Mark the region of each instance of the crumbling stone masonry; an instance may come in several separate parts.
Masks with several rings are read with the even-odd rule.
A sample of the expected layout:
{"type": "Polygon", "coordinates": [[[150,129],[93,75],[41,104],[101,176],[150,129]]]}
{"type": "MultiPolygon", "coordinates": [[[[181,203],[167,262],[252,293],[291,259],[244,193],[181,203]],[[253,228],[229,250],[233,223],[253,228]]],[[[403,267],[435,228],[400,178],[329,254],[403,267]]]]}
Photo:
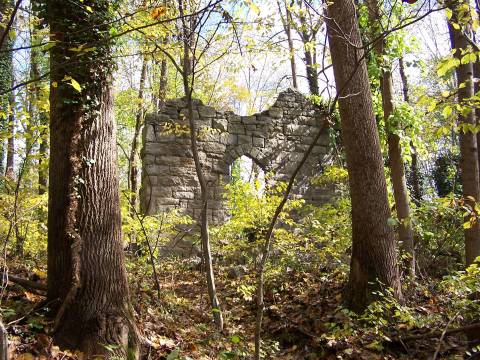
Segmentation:
{"type": "MultiPolygon", "coordinates": [[[[194,118],[197,124],[199,153],[204,172],[210,189],[208,214],[210,223],[218,224],[225,220],[228,215],[223,197],[224,185],[230,181],[230,167],[234,160],[244,155],[250,158],[267,173],[272,173],[274,180],[287,181],[326,118],[325,111],[314,105],[301,94],[293,90],[286,90],[280,94],[271,108],[258,114],[250,116],[239,116],[231,112],[223,112],[202,104],[199,100],[194,100],[194,118]]],[[[141,205],[144,212],[149,214],[178,209],[195,218],[199,217],[201,207],[200,198],[200,191],[190,147],[186,103],[184,99],[175,99],[167,102],[160,113],[147,115],[143,132],[141,205]]],[[[329,139],[326,131],[319,140],[307,162],[298,176],[292,195],[303,198],[306,202],[318,205],[327,202],[332,196],[332,189],[328,186],[311,185],[310,179],[322,173],[322,167],[329,159],[329,139]]]]}

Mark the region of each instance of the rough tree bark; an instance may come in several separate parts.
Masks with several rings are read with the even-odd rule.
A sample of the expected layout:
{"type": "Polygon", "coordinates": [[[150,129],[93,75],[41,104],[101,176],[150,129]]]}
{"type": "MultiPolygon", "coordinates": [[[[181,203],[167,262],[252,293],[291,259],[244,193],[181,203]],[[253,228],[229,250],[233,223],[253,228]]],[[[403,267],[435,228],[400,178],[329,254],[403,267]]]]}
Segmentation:
{"type": "MultiPolygon", "coordinates": [[[[416,148],[412,141],[410,144],[412,151],[411,158],[412,156],[411,171],[412,201],[418,206],[422,200],[422,187],[420,183],[420,174],[418,160],[418,156],[416,148]]],[[[404,62],[403,57],[399,57],[399,70],[402,83],[402,90],[403,98],[404,102],[408,103],[410,102],[409,93],[408,80],[405,71],[404,62]]]]}
{"type": "Polygon", "coordinates": [[[158,108],[160,108],[164,104],[166,100],[167,90],[167,70],[168,72],[167,63],[167,59],[163,59],[161,60],[160,69],[160,79],[158,95],[159,99],[158,100],[158,108]]]}
{"type": "Polygon", "coordinates": [[[1,320],[0,322],[0,360],[8,360],[9,356],[8,351],[8,334],[1,320]]]}
{"type": "MultiPolygon", "coordinates": [[[[12,81],[12,52],[2,52],[0,55],[0,93],[3,94],[11,89],[12,81]]],[[[8,114],[10,94],[0,96],[0,131],[5,131],[8,127],[9,118],[8,114]]],[[[10,12],[13,4],[11,0],[0,0],[0,23],[6,25],[10,18],[10,12]]],[[[6,168],[4,166],[6,151],[5,142],[5,138],[0,138],[0,177],[2,177],[5,173],[6,168]]],[[[6,50],[11,47],[12,43],[7,36],[7,41],[4,41],[1,46],[1,51],[6,50]]],[[[0,38],[4,38],[5,29],[5,25],[0,28],[0,38]]]]}
{"type": "MultiPolygon", "coordinates": [[[[473,64],[474,78],[480,79],[480,62],[478,61],[473,64]]],[[[480,142],[480,132],[478,132],[476,136],[477,144],[477,157],[479,161],[479,172],[480,170],[480,148],[478,145],[480,142]]],[[[479,125],[480,119],[480,107],[476,107],[475,110],[475,118],[477,125],[479,125]]],[[[475,81],[474,86],[474,90],[475,94],[479,94],[480,88],[480,83],[475,81]]],[[[479,179],[480,177],[480,172],[479,174],[479,179]]]]}
{"type": "MultiPolygon", "coordinates": [[[[381,60],[385,54],[386,40],[382,39],[374,43],[374,49],[378,65],[382,67],[380,77],[380,92],[381,92],[385,126],[387,134],[387,138],[389,165],[397,215],[399,221],[398,228],[398,234],[400,243],[408,256],[407,268],[410,275],[415,277],[415,262],[414,235],[411,221],[408,190],[407,190],[402,151],[400,143],[400,137],[392,131],[391,117],[394,111],[393,90],[393,83],[391,69],[381,60]]],[[[367,5],[370,21],[372,25],[372,37],[375,38],[380,34],[381,28],[374,24],[380,24],[381,18],[379,5],[377,0],[369,0],[367,5]]]]}
{"type": "Polygon", "coordinates": [[[131,149],[129,156],[130,199],[130,213],[133,218],[134,216],[137,203],[138,181],[138,164],[137,160],[138,144],[138,139],[143,122],[144,116],[144,91],[147,72],[147,61],[144,57],[142,64],[138,96],[138,100],[139,102],[135,122],[135,126],[131,149]]]}
{"type": "MultiPolygon", "coordinates": [[[[478,60],[473,64],[474,78],[480,79],[480,60],[476,59],[478,60]]],[[[480,132],[477,133],[477,155],[479,162],[479,172],[480,170],[480,146],[478,146],[479,143],[480,145],[480,132]]],[[[480,106],[475,107],[475,114],[477,126],[480,122],[480,106]]],[[[475,94],[479,95],[480,87],[480,82],[476,81],[474,84],[474,90],[475,94]]],[[[480,19],[480,2],[476,1],[475,4],[475,10],[477,14],[477,18],[478,16],[480,19]]],[[[477,41],[478,43],[478,38],[477,41]]]]}
{"type": "MultiPolygon", "coordinates": [[[[41,195],[45,193],[47,188],[48,174],[48,170],[45,164],[47,156],[48,146],[48,133],[47,129],[48,125],[48,116],[46,112],[38,108],[38,104],[41,99],[41,89],[35,81],[32,86],[32,92],[31,97],[32,105],[32,120],[36,116],[35,125],[37,125],[39,134],[38,141],[39,145],[38,146],[38,194],[41,195]]],[[[31,79],[36,79],[40,77],[40,67],[41,67],[38,50],[32,47],[31,52],[31,64],[30,75],[31,79]]]]}
{"type": "MultiPolygon", "coordinates": [[[[470,131],[460,131],[459,137],[460,143],[460,151],[461,159],[460,163],[463,194],[466,204],[474,211],[475,202],[479,202],[480,194],[478,150],[477,147],[477,135],[470,131]]],[[[474,95],[473,72],[473,64],[471,63],[461,64],[456,68],[456,74],[458,86],[457,100],[459,104],[465,104],[465,100],[468,99],[474,95]]],[[[478,221],[474,221],[469,228],[464,229],[465,245],[465,253],[467,266],[474,262],[475,258],[480,255],[480,225],[478,221]]],[[[451,45],[455,52],[454,56],[461,60],[462,56],[462,50],[466,50],[469,46],[469,42],[464,32],[469,30],[467,24],[465,29],[455,29],[449,21],[448,25],[450,36],[451,45]]],[[[476,125],[475,114],[473,110],[463,116],[460,112],[458,118],[459,124],[469,124],[476,125]]],[[[457,7],[453,5],[449,5],[452,12],[452,20],[457,22],[457,7]]],[[[471,215],[467,215],[466,222],[470,219],[471,215]]]]}
{"type": "Polygon", "coordinates": [[[319,95],[319,88],[317,67],[316,58],[316,49],[315,38],[316,32],[307,32],[308,25],[304,15],[300,15],[300,25],[301,25],[299,33],[304,47],[304,52],[306,68],[306,72],[310,93],[315,95],[319,95]]]}
{"type": "Polygon", "coordinates": [[[340,95],[338,100],[341,119],[341,129],[344,142],[349,178],[352,213],[352,254],[349,280],[345,294],[348,305],[353,311],[362,311],[373,297],[372,291],[378,288],[378,282],[393,289],[394,296],[401,299],[401,290],[396,255],[396,243],[393,231],[387,222],[391,215],[388,202],[386,182],[380,145],[373,109],[371,92],[369,81],[356,14],[355,6],[352,0],[335,0],[327,7],[327,29],[337,91],[340,95]]]}
{"type": "Polygon", "coordinates": [[[302,42],[303,46],[304,61],[306,68],[306,76],[309,88],[311,94],[318,95],[319,93],[319,82],[317,58],[316,40],[316,36],[323,22],[323,18],[321,15],[317,20],[310,12],[310,8],[308,4],[302,0],[298,0],[299,11],[293,14],[297,17],[298,23],[294,22],[292,17],[292,13],[290,11],[290,24],[298,34],[302,42]]]}
{"type": "Polygon", "coordinates": [[[116,154],[116,133],[112,110],[111,71],[112,67],[110,44],[103,38],[109,34],[107,25],[112,17],[109,0],[85,0],[82,6],[90,6],[93,12],[80,9],[77,3],[54,0],[47,0],[45,9],[52,39],[58,42],[50,51],[51,69],[50,106],[50,137],[51,149],[48,224],[48,300],[52,302],[52,309],[56,316],[54,328],[54,341],[62,347],[81,350],[89,359],[93,356],[136,356],[137,337],[131,311],[121,235],[121,226],[116,154]],[[96,49],[76,56],[69,49],[91,42],[97,43],[96,49]],[[82,85],[81,91],[76,90],[72,78],[82,85]],[[99,31],[85,31],[93,26],[99,31]]]}
{"type": "MultiPolygon", "coordinates": [[[[7,144],[6,163],[5,176],[7,180],[13,181],[15,176],[14,171],[15,142],[15,95],[13,91],[9,95],[9,101],[8,99],[9,107],[9,111],[7,129],[7,144]]],[[[13,75],[12,77],[11,87],[13,87],[13,75]]],[[[10,70],[13,71],[13,68],[10,70]]]]}

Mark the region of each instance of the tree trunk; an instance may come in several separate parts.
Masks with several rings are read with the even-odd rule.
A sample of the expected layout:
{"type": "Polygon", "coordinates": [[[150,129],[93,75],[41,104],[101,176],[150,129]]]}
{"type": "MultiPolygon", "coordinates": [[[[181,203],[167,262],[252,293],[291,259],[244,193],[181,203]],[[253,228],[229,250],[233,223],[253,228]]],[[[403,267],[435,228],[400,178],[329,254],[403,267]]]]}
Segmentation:
{"type": "MultiPolygon", "coordinates": [[[[7,180],[13,181],[15,176],[14,171],[15,142],[15,96],[13,90],[9,95],[9,112],[7,128],[7,142],[6,165],[5,176],[7,180]]],[[[13,75],[12,80],[11,87],[13,87],[13,75]]],[[[13,67],[11,70],[13,71],[13,67]]]]}
{"type": "Polygon", "coordinates": [[[291,32],[292,16],[287,3],[286,0],[284,2],[285,10],[286,12],[285,17],[282,12],[282,7],[279,0],[277,0],[277,4],[281,18],[282,24],[287,38],[289,53],[290,65],[291,69],[292,83],[293,88],[298,89],[297,76],[296,72],[295,51],[292,37],[291,32]]]}
{"type": "MultiPolygon", "coordinates": [[[[480,62],[478,61],[473,64],[474,78],[480,78],[480,62]]],[[[479,162],[479,172],[480,170],[480,148],[478,144],[480,144],[480,132],[477,132],[476,139],[477,140],[477,158],[479,162]]],[[[475,120],[478,127],[480,120],[480,107],[476,107],[475,110],[475,120]]],[[[480,83],[475,81],[474,86],[474,91],[476,95],[480,90],[480,83]]],[[[480,179],[480,172],[479,174],[479,181],[480,179]]]]}
{"type": "Polygon", "coordinates": [[[103,38],[109,34],[102,24],[108,24],[111,18],[108,0],[85,0],[82,4],[93,8],[93,14],[88,11],[79,11],[78,4],[59,0],[48,0],[46,10],[51,36],[58,44],[50,50],[51,70],[50,105],[50,134],[51,152],[48,221],[48,298],[56,315],[54,330],[54,340],[59,346],[82,351],[87,358],[97,355],[102,357],[136,355],[137,338],[130,305],[121,234],[121,224],[116,155],[116,132],[112,109],[111,73],[112,65],[110,45],[103,38]],[[98,43],[96,50],[75,56],[69,49],[78,47],[86,42],[98,43]],[[72,86],[68,77],[75,79],[82,86],[81,93],[72,86]],[[86,33],[84,29],[90,29],[93,22],[99,31],[86,33]]]}
{"type": "MultiPolygon", "coordinates": [[[[459,137],[461,161],[460,159],[461,176],[464,200],[474,213],[475,202],[479,201],[480,196],[479,173],[479,166],[477,144],[477,135],[470,131],[460,131],[459,137]]],[[[465,105],[465,100],[470,98],[474,95],[473,74],[473,63],[460,64],[456,69],[456,73],[458,88],[457,100],[459,104],[465,105]],[[465,84],[462,88],[461,84],[465,84]]],[[[473,263],[476,257],[480,255],[480,227],[478,221],[474,221],[469,228],[464,229],[466,262],[467,266],[473,263]]],[[[448,25],[452,49],[456,50],[454,56],[461,60],[462,56],[461,51],[466,50],[469,46],[468,40],[461,29],[455,30],[449,21],[448,25]]],[[[458,119],[459,124],[470,124],[475,125],[475,112],[472,110],[466,115],[459,114],[458,119]]],[[[457,17],[457,9],[453,6],[451,6],[453,22],[457,17]]],[[[466,216],[465,221],[469,221],[471,216],[470,214],[466,216]]]]}
{"type": "MultiPolygon", "coordinates": [[[[318,75],[317,70],[317,65],[315,62],[316,57],[315,54],[315,47],[313,46],[313,49],[309,49],[312,45],[307,45],[311,42],[307,34],[303,33],[302,39],[304,46],[304,52],[306,67],[306,72],[310,93],[314,95],[318,95],[319,93],[318,75]]],[[[304,25],[301,26],[306,26],[306,24],[304,25]]]]}
{"type": "Polygon", "coordinates": [[[168,77],[167,79],[167,69],[168,71],[167,64],[167,58],[166,60],[165,58],[161,60],[160,77],[159,91],[158,94],[159,97],[158,102],[159,100],[158,108],[160,108],[165,102],[166,100],[167,84],[168,77]]]}
{"type": "Polygon", "coordinates": [[[8,334],[4,326],[2,321],[0,321],[0,360],[8,360],[9,356],[8,355],[8,334]]]}
{"type": "MultiPolygon", "coordinates": [[[[48,125],[48,116],[44,111],[38,108],[38,103],[41,99],[41,90],[37,83],[34,83],[32,89],[31,101],[35,104],[32,108],[31,122],[34,118],[36,127],[37,125],[38,138],[37,140],[39,144],[38,147],[38,194],[41,195],[45,193],[47,188],[47,179],[48,177],[46,164],[45,163],[47,155],[48,145],[48,133],[47,129],[48,125]]],[[[37,49],[33,48],[31,50],[31,79],[39,78],[40,72],[39,53],[37,49]]]]}
{"type": "MultiPolygon", "coordinates": [[[[474,78],[480,79],[480,60],[478,60],[473,64],[474,78]]],[[[479,163],[479,172],[480,170],[480,132],[477,132],[477,155],[479,163]]],[[[479,125],[480,121],[480,106],[475,107],[475,115],[477,126],[479,125]]],[[[475,8],[477,15],[478,18],[480,18],[480,4],[477,0],[475,3],[475,8]]],[[[477,80],[475,83],[474,81],[474,91],[477,95],[480,90],[480,84],[477,80]]],[[[478,39],[477,42],[478,44],[478,39]]],[[[480,178],[480,173],[479,176],[480,178]]]]}
{"type": "MultiPolygon", "coordinates": [[[[400,137],[392,131],[391,117],[394,111],[393,94],[393,83],[391,70],[387,66],[382,60],[385,53],[386,40],[382,39],[374,43],[374,49],[377,60],[377,65],[382,67],[380,78],[380,88],[382,99],[382,104],[384,116],[384,120],[387,136],[388,153],[392,184],[397,215],[399,221],[398,228],[399,241],[408,256],[407,266],[409,274],[413,277],[415,276],[415,262],[414,237],[410,213],[409,199],[404,170],[404,165],[400,143],[400,137]]],[[[379,6],[377,0],[370,0],[367,5],[369,14],[369,18],[372,25],[372,38],[376,38],[380,32],[380,27],[373,24],[381,24],[381,18],[379,6]]]]}
{"type": "MultiPolygon", "coordinates": [[[[12,77],[13,72],[12,69],[12,52],[0,52],[0,93],[4,94],[6,95],[0,95],[0,132],[7,130],[8,124],[9,95],[4,93],[11,89],[12,77]]],[[[8,9],[12,6],[12,0],[0,0],[0,22],[4,24],[9,20],[5,17],[9,13],[8,9]]],[[[5,142],[5,138],[0,137],[0,180],[5,173],[5,169],[4,165],[6,152],[5,142]]],[[[9,49],[13,43],[9,40],[2,43],[1,50],[3,51],[9,49]]],[[[0,27],[0,38],[3,37],[5,31],[4,27],[0,27]]]]}
{"type": "Polygon", "coordinates": [[[144,106],[143,102],[144,98],[144,90],[147,71],[147,60],[144,58],[143,60],[140,79],[138,98],[139,103],[135,122],[135,126],[131,149],[129,157],[129,161],[130,167],[129,171],[130,183],[130,206],[131,208],[130,213],[133,218],[135,215],[135,211],[137,202],[138,182],[138,164],[137,160],[138,144],[138,137],[140,133],[141,128],[143,124],[144,112],[144,106]]]}
{"type": "MultiPolygon", "coordinates": [[[[410,145],[412,149],[412,153],[411,174],[412,198],[413,202],[418,206],[422,200],[422,188],[420,184],[420,176],[418,160],[418,156],[416,148],[411,141],[410,145]]],[[[403,100],[407,103],[409,103],[409,93],[408,82],[405,71],[403,57],[399,57],[399,68],[402,85],[403,100]]]]}
{"type": "Polygon", "coordinates": [[[216,291],[209,237],[208,212],[207,214],[209,200],[207,183],[203,172],[201,163],[199,158],[197,140],[197,131],[193,115],[193,104],[192,95],[194,82],[194,59],[189,55],[192,50],[190,45],[192,38],[192,27],[188,25],[185,19],[184,0],[179,0],[179,13],[182,18],[183,34],[183,46],[182,75],[188,110],[188,118],[190,129],[190,135],[191,149],[193,156],[197,177],[200,185],[200,189],[202,206],[200,217],[200,231],[207,282],[208,293],[212,309],[213,317],[217,330],[223,331],[223,318],[219,302],[216,291]]]}
{"type": "MultiPolygon", "coordinates": [[[[5,147],[4,139],[1,139],[0,164],[1,171],[0,175],[4,175],[7,180],[13,180],[14,174],[14,124],[14,116],[13,112],[15,99],[13,91],[1,97],[1,111],[3,119],[1,119],[2,124],[0,130],[4,130],[7,135],[7,146],[5,147]],[[3,170],[3,162],[5,156],[6,158],[5,168],[3,170]]],[[[5,52],[0,55],[0,85],[2,92],[7,91],[12,88],[13,80],[13,75],[12,52],[5,52]]],[[[12,0],[1,0],[0,5],[1,19],[3,23],[8,22],[10,15],[10,10],[13,6],[12,0]]],[[[13,42],[7,33],[5,40],[2,45],[2,50],[9,50],[12,46],[13,42]]],[[[0,36],[3,37],[5,29],[3,27],[0,31],[0,36]]]]}
{"type": "Polygon", "coordinates": [[[349,178],[352,213],[352,253],[350,275],[345,295],[349,307],[356,312],[362,311],[373,298],[372,292],[380,287],[378,282],[393,289],[393,293],[396,298],[401,298],[401,290],[396,255],[396,243],[393,231],[387,222],[391,215],[388,201],[387,190],[379,138],[376,125],[372,102],[372,97],[364,54],[361,49],[362,45],[354,3],[348,0],[335,0],[328,6],[327,29],[339,103],[342,136],[344,141],[349,178]],[[345,39],[343,34],[348,34],[349,38],[345,39]]]}
{"type": "MultiPolygon", "coordinates": [[[[39,141],[38,156],[38,194],[41,195],[45,193],[48,186],[48,161],[47,157],[48,147],[48,134],[47,129],[39,131],[42,131],[39,141]]],[[[44,114],[40,114],[39,121],[42,128],[48,126],[48,117],[44,114]]]]}

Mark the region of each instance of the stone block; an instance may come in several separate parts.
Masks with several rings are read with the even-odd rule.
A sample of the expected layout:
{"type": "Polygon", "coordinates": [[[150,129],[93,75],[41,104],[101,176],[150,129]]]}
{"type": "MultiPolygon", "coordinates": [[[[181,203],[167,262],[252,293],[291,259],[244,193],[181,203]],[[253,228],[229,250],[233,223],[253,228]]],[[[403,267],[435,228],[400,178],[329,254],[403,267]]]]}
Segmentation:
{"type": "Polygon", "coordinates": [[[212,127],[222,132],[226,132],[228,127],[228,122],[226,119],[222,118],[218,119],[218,118],[212,120],[212,127]]]}
{"type": "Polygon", "coordinates": [[[146,176],[155,176],[162,175],[169,172],[170,170],[168,165],[149,164],[149,165],[144,166],[144,169],[146,176]]]}
{"type": "Polygon", "coordinates": [[[144,127],[143,136],[144,142],[155,142],[156,140],[156,136],[154,128],[155,127],[151,124],[149,124],[144,127]]]}
{"type": "Polygon", "coordinates": [[[156,142],[161,143],[169,144],[173,142],[175,142],[176,137],[177,136],[172,133],[166,132],[166,131],[162,129],[162,130],[157,132],[156,142]]]}
{"type": "Polygon", "coordinates": [[[252,144],[252,136],[246,135],[238,135],[238,144],[252,144]]]}
{"type": "Polygon", "coordinates": [[[180,176],[187,176],[185,175],[192,176],[196,176],[195,168],[193,167],[189,167],[172,165],[170,167],[170,173],[173,177],[173,175],[180,176]]]}
{"type": "MultiPolygon", "coordinates": [[[[177,199],[193,199],[195,198],[195,194],[192,192],[188,192],[176,191],[174,192],[173,193],[173,197],[177,199]]],[[[187,203],[184,204],[187,205],[187,203]]],[[[187,207],[186,205],[185,207],[187,207]]]]}
{"type": "Polygon", "coordinates": [[[169,115],[170,116],[174,119],[178,119],[178,108],[175,106],[167,105],[167,107],[166,105],[162,111],[165,115],[169,115]]]}
{"type": "Polygon", "coordinates": [[[242,117],[238,115],[232,114],[228,114],[227,120],[229,124],[240,124],[241,122],[242,117]]]}
{"type": "Polygon", "coordinates": [[[238,140],[238,135],[230,133],[228,136],[228,144],[237,144],[238,140]]]}
{"type": "Polygon", "coordinates": [[[145,154],[142,158],[142,163],[144,166],[147,165],[154,164],[155,162],[155,156],[150,154],[145,154]]]}
{"type": "Polygon", "coordinates": [[[258,122],[261,124],[267,124],[272,122],[272,118],[268,116],[264,115],[262,116],[258,116],[258,122]]]}
{"type": "Polygon", "coordinates": [[[241,118],[241,122],[244,124],[248,124],[255,123],[257,121],[256,116],[242,116],[241,118]]]}
{"type": "Polygon", "coordinates": [[[256,147],[262,147],[262,149],[265,145],[265,139],[260,137],[253,137],[253,146],[256,147]]]}
{"type": "Polygon", "coordinates": [[[240,124],[230,124],[232,123],[228,124],[228,132],[231,134],[235,134],[242,135],[246,133],[246,129],[245,129],[244,125],[240,124]]]}
{"type": "Polygon", "coordinates": [[[158,185],[159,177],[159,176],[154,175],[150,175],[142,174],[142,186],[150,188],[158,185]]]}
{"type": "Polygon", "coordinates": [[[151,193],[153,198],[161,199],[166,198],[172,198],[173,192],[171,187],[167,187],[163,186],[159,187],[160,186],[156,186],[152,188],[151,193]]]}
{"type": "MultiPolygon", "coordinates": [[[[179,118],[182,119],[188,119],[188,109],[183,109],[180,111],[179,118]]],[[[193,120],[198,120],[199,118],[199,112],[197,110],[193,110],[192,115],[193,113],[193,120]]]]}
{"type": "Polygon", "coordinates": [[[278,119],[282,118],[283,116],[283,110],[280,108],[273,108],[273,107],[269,109],[268,114],[271,118],[278,119]]]}
{"type": "Polygon", "coordinates": [[[172,106],[178,108],[184,108],[188,105],[187,104],[184,98],[178,98],[180,99],[176,99],[170,100],[167,104],[167,106],[172,106]]]}
{"type": "Polygon", "coordinates": [[[158,163],[164,165],[177,165],[185,158],[181,156],[169,155],[163,155],[161,156],[157,156],[156,161],[158,163]]]}
{"type": "Polygon", "coordinates": [[[330,145],[330,139],[328,135],[326,134],[322,135],[321,135],[317,143],[320,145],[325,146],[325,147],[330,145]]]}
{"type": "Polygon", "coordinates": [[[216,115],[216,110],[213,108],[209,106],[202,106],[198,108],[198,112],[201,118],[214,118],[216,115]]]}

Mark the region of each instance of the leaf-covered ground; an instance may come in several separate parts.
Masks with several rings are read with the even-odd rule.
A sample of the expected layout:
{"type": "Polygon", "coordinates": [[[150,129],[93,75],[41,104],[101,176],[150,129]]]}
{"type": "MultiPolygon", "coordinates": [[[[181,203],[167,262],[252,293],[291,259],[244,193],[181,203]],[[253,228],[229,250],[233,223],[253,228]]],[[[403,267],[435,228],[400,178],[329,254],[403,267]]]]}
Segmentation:
{"type": "MultiPolygon", "coordinates": [[[[263,347],[265,358],[276,359],[433,359],[463,359],[475,354],[463,333],[447,336],[440,341],[439,336],[426,337],[422,339],[408,340],[411,336],[445,329],[449,321],[446,309],[451,301],[447,292],[434,291],[434,285],[405,284],[406,304],[400,305],[387,300],[379,302],[362,317],[356,317],[342,307],[342,291],[346,276],[344,272],[337,270],[326,272],[321,270],[305,272],[287,268],[284,272],[271,277],[267,284],[263,347]]],[[[231,278],[231,266],[217,264],[217,284],[225,321],[225,331],[220,334],[214,331],[206,294],[204,276],[197,264],[189,260],[163,259],[157,268],[161,286],[159,299],[148,266],[129,265],[132,298],[139,328],[146,344],[143,355],[147,359],[250,359],[253,347],[255,297],[253,293],[254,270],[249,268],[243,276],[231,278]]],[[[52,322],[46,317],[45,296],[28,291],[10,282],[3,290],[2,313],[9,335],[11,357],[15,359],[58,359],[81,358],[81,354],[63,352],[52,344],[47,334],[52,322]]],[[[10,264],[10,273],[45,283],[44,271],[28,269],[19,264],[10,264]]],[[[462,318],[450,322],[450,327],[462,318]]]]}

